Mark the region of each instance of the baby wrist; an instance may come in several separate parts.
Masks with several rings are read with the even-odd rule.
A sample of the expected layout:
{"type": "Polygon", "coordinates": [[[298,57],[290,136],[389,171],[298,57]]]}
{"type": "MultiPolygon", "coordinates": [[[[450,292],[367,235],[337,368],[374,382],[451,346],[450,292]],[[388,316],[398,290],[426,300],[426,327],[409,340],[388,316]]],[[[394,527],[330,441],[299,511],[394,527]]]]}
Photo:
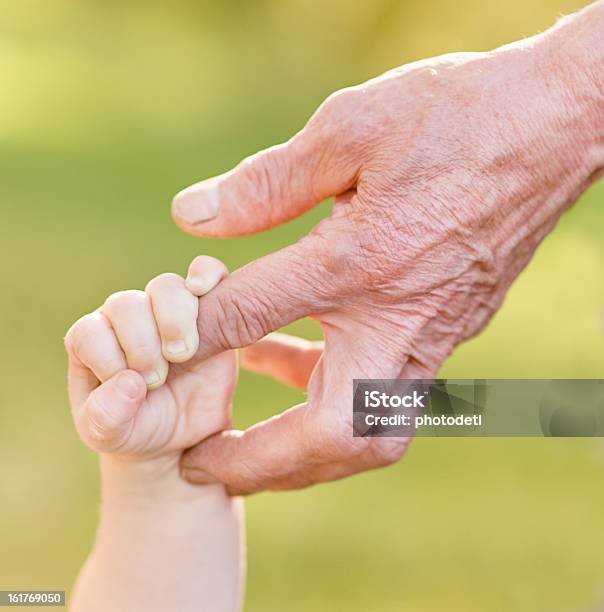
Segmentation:
{"type": "Polygon", "coordinates": [[[162,506],[196,502],[207,502],[224,495],[224,485],[192,485],[181,478],[179,468],[180,455],[173,455],[144,461],[125,458],[113,455],[101,455],[101,492],[104,505],[117,502],[121,505],[126,505],[143,509],[148,506],[162,506]]]}

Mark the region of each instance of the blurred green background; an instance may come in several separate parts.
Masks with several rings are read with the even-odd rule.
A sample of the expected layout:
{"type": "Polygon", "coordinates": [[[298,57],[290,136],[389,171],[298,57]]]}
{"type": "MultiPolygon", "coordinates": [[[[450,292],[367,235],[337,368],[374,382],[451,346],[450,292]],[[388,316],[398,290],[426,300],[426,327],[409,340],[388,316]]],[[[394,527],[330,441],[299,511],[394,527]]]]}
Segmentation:
{"type": "MultiPolygon", "coordinates": [[[[487,49],[547,27],[558,15],[585,4],[570,0],[426,0],[418,2],[392,0],[149,1],[4,0],[0,13],[0,200],[1,204],[0,397],[0,589],[69,589],[93,539],[98,503],[96,458],[79,443],[71,425],[65,393],[65,361],[61,338],[71,322],[118,289],[142,288],[151,277],[163,271],[184,272],[191,257],[205,252],[222,258],[233,269],[304,234],[329,209],[327,205],[286,226],[256,237],[218,241],[194,239],[179,232],[170,220],[170,196],[188,184],[227,169],[252,152],[289,138],[332,90],[362,81],[399,64],[447,51],[487,49]]],[[[559,611],[592,609],[604,596],[604,445],[595,440],[420,440],[398,466],[298,493],[257,495],[248,502],[249,554],[248,611],[559,611]]],[[[542,247],[486,333],[454,353],[441,374],[452,377],[604,377],[604,184],[594,186],[542,247]]],[[[270,381],[243,374],[236,405],[238,423],[244,426],[300,400],[299,394],[270,381]]],[[[317,338],[316,326],[306,321],[293,326],[295,332],[317,338]]]]}

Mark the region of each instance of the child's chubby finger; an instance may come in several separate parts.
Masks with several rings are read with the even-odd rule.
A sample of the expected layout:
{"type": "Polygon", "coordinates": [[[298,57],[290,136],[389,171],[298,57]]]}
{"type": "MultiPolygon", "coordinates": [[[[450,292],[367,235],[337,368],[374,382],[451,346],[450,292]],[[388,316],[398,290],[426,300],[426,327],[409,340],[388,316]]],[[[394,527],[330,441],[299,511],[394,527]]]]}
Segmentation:
{"type": "Polygon", "coordinates": [[[223,262],[213,257],[209,256],[197,256],[191,263],[189,267],[186,282],[187,289],[196,296],[202,296],[210,291],[224,278],[228,275],[228,270],[223,262]]]}
{"type": "Polygon", "coordinates": [[[130,369],[135,370],[143,376],[148,389],[154,389],[163,385],[167,377],[169,366],[162,354],[160,337],[153,314],[150,301],[145,292],[132,290],[116,293],[109,297],[100,309],[103,314],[108,318],[125,355],[127,364],[130,369]]]}
{"type": "Polygon", "coordinates": [[[72,325],[65,337],[65,346],[71,361],[90,370],[101,383],[106,381],[120,371],[127,367],[125,356],[109,321],[102,313],[96,311],[82,317],[72,325]]]}
{"type": "Polygon", "coordinates": [[[91,392],[86,400],[82,409],[76,414],[76,425],[79,433],[83,439],[90,447],[99,452],[115,452],[123,448],[132,429],[132,424],[135,416],[146,395],[146,384],[140,373],[130,370],[124,370],[109,379],[91,392]]]}
{"type": "Polygon", "coordinates": [[[149,282],[145,290],[150,300],[161,341],[162,353],[166,360],[173,363],[180,363],[189,360],[197,351],[199,344],[199,338],[197,324],[199,301],[185,286],[185,280],[177,274],[165,273],[156,277],[149,282]]]}

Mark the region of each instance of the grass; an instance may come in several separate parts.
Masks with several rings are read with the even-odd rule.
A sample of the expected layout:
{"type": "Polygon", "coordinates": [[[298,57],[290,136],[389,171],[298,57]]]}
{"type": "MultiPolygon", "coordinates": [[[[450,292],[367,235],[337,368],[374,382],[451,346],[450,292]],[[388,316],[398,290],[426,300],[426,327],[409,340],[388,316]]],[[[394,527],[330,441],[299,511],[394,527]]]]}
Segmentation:
{"type": "MultiPolygon", "coordinates": [[[[330,90],[402,61],[462,44],[465,48],[496,43],[543,26],[573,3],[538,4],[492,3],[493,18],[482,12],[483,31],[474,32],[473,20],[453,28],[437,17],[430,32],[430,15],[438,13],[441,2],[414,14],[422,30],[404,47],[407,14],[398,7],[381,22],[369,7],[355,12],[336,3],[327,7],[327,26],[292,18],[277,2],[258,3],[257,9],[217,3],[202,9],[183,1],[170,8],[151,2],[143,20],[135,4],[76,3],[67,0],[51,11],[44,2],[10,3],[2,22],[2,63],[11,85],[0,104],[2,233],[0,256],[2,261],[0,427],[2,502],[0,517],[0,588],[69,588],[93,538],[98,502],[96,459],[79,443],[70,421],[65,392],[65,362],[61,340],[69,324],[117,289],[141,287],[154,275],[167,269],[183,273],[190,258],[204,252],[223,258],[231,269],[297,239],[329,211],[326,204],[296,222],[259,236],[227,241],[198,240],[181,234],[170,222],[170,195],[192,181],[230,167],[247,153],[287,138],[330,90]],[[332,51],[325,39],[333,29],[336,44],[332,51]]],[[[604,595],[604,523],[601,516],[604,448],[598,440],[419,439],[402,462],[391,468],[301,492],[255,496],[248,501],[249,559],[248,611],[320,611],[551,612],[590,609],[604,595]]],[[[603,281],[604,185],[596,186],[548,238],[485,334],[460,348],[442,368],[446,377],[604,377],[603,281]]],[[[237,421],[242,427],[297,402],[301,394],[245,373],[236,398],[237,421]]],[[[291,326],[295,332],[317,338],[317,326],[307,321],[291,326]]],[[[297,16],[319,9],[300,3],[291,8],[297,16]]]]}

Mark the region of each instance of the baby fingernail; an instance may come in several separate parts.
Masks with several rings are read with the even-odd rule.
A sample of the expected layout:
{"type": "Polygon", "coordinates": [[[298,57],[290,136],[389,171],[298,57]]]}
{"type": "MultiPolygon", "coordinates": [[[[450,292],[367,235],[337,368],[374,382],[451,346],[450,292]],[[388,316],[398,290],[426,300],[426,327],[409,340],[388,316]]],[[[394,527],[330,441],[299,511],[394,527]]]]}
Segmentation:
{"type": "Polygon", "coordinates": [[[148,387],[152,387],[156,385],[161,382],[161,377],[158,371],[151,371],[143,374],[143,377],[148,387]]]}
{"type": "Polygon", "coordinates": [[[216,287],[222,278],[222,274],[219,272],[209,272],[203,276],[195,276],[186,278],[185,286],[195,295],[200,296],[204,295],[216,287]]]}
{"type": "Polygon", "coordinates": [[[187,352],[187,346],[184,340],[181,339],[179,340],[168,341],[164,343],[164,352],[170,355],[176,356],[181,355],[187,352]]]}
{"type": "Polygon", "coordinates": [[[177,194],[174,200],[174,209],[177,215],[190,224],[202,223],[216,217],[218,213],[219,203],[218,182],[215,180],[209,180],[198,184],[191,186],[177,194]]]}
{"type": "Polygon", "coordinates": [[[183,466],[181,473],[182,478],[187,481],[193,484],[203,485],[204,484],[215,484],[219,482],[217,478],[206,472],[202,470],[187,467],[183,466]]]}

